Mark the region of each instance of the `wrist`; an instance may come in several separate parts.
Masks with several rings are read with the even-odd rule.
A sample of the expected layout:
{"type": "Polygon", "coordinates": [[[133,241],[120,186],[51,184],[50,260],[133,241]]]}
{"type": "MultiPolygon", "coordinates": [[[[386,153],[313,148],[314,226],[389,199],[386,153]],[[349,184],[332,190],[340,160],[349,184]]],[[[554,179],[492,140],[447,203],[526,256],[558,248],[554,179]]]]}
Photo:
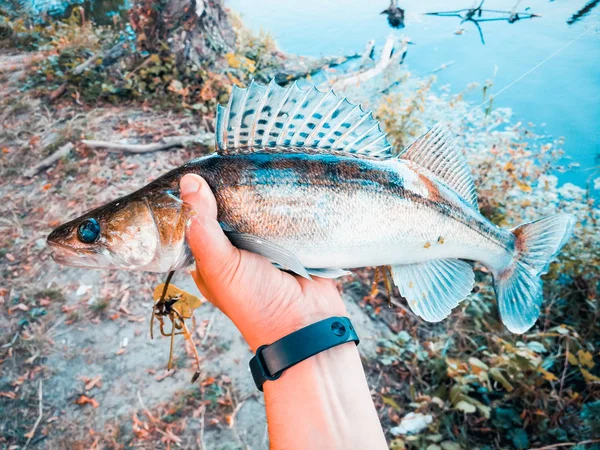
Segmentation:
{"type": "Polygon", "coordinates": [[[339,294],[335,292],[333,296],[296,300],[286,304],[279,304],[275,310],[253,318],[241,317],[237,320],[232,318],[234,322],[251,348],[254,353],[262,345],[268,345],[298,330],[321,320],[336,316],[347,316],[347,310],[339,294]]]}
{"type": "Polygon", "coordinates": [[[265,382],[264,387],[265,400],[272,448],[359,448],[382,449],[387,448],[385,440],[371,397],[357,347],[352,341],[325,351],[301,362],[285,371],[277,380],[265,382]],[[279,425],[293,423],[293,426],[279,425]]]}

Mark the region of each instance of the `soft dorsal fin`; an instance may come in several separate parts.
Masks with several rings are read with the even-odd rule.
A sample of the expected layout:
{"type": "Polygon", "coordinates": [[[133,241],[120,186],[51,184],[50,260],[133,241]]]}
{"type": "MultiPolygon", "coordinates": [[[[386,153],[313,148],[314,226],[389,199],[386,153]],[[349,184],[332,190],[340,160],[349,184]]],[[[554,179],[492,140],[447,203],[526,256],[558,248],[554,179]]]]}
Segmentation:
{"type": "Polygon", "coordinates": [[[448,128],[442,124],[438,123],[418,139],[401,154],[399,158],[411,161],[428,170],[441,179],[471,205],[478,210],[477,194],[471,173],[465,157],[448,128]]]}
{"type": "Polygon", "coordinates": [[[296,83],[284,89],[272,81],[267,87],[252,82],[248,88],[241,89],[234,86],[227,107],[218,107],[216,125],[216,148],[219,153],[245,152],[263,148],[275,149],[304,148],[315,150],[343,152],[383,159],[392,157],[391,148],[386,136],[370,112],[366,112],[358,105],[350,103],[347,99],[338,96],[331,90],[322,93],[315,87],[301,89],[296,83]]]}

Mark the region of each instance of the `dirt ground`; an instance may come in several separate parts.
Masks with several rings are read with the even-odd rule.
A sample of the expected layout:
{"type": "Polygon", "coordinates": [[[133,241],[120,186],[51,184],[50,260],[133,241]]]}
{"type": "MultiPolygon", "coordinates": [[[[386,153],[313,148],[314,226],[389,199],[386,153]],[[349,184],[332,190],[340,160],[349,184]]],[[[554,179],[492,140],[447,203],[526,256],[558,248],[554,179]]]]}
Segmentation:
{"type": "MultiPolygon", "coordinates": [[[[45,238],[54,227],[86,211],[135,190],[168,171],[212,149],[199,145],[141,154],[90,148],[82,143],[83,138],[144,145],[177,136],[197,136],[210,131],[214,117],[191,110],[139,102],[85,102],[76,90],[52,100],[48,88],[27,89],[28,70],[43,54],[12,54],[0,51],[0,345],[0,449],[111,449],[140,448],[261,449],[268,447],[262,394],[255,389],[247,366],[251,353],[230,322],[207,302],[197,310],[193,334],[201,359],[201,375],[193,385],[190,381],[196,369],[192,352],[179,335],[175,343],[175,369],[168,373],[169,338],[148,335],[154,290],[165,278],[156,274],[76,269],[59,266],[50,257],[45,238]],[[74,145],[68,153],[30,178],[24,173],[65,146],[74,145]]],[[[475,175],[481,210],[506,228],[560,211],[573,213],[579,220],[576,235],[546,279],[546,301],[538,324],[525,335],[513,335],[501,324],[488,269],[475,264],[475,290],[445,321],[426,324],[406,308],[396,289],[391,308],[381,282],[378,295],[371,295],[372,271],[363,269],[339,280],[348,309],[361,339],[361,352],[375,405],[391,448],[438,450],[505,448],[597,448],[600,422],[598,343],[598,210],[583,188],[557,182],[555,161],[562,156],[560,139],[551,142],[520,123],[512,123],[510,107],[475,112],[460,94],[433,94],[430,81],[395,72],[383,84],[402,88],[374,105],[367,86],[344,94],[374,109],[399,149],[417,136],[426,123],[452,122],[475,175]],[[414,415],[432,421],[420,431],[409,435],[403,422],[414,415]]],[[[189,276],[182,272],[173,279],[177,287],[196,292],[189,276]]]]}
{"type": "MultiPolygon", "coordinates": [[[[155,274],[99,271],[61,267],[51,259],[44,239],[54,226],[141,186],[170,169],[210,150],[196,147],[144,154],[127,154],[90,149],[79,143],[82,138],[138,143],[155,141],[164,136],[196,134],[202,119],[186,114],[176,114],[138,106],[92,108],[73,97],[51,105],[18,90],[25,68],[37,55],[0,55],[1,76],[0,187],[0,317],[0,448],[147,448],[262,449],[268,447],[263,397],[254,387],[247,365],[252,353],[228,319],[207,302],[197,309],[194,336],[201,359],[201,376],[194,385],[189,381],[196,368],[190,351],[180,337],[175,344],[175,370],[166,372],[169,349],[169,338],[149,338],[149,325],[153,288],[163,280],[155,274]],[[69,156],[31,178],[23,177],[23,168],[31,167],[69,141],[76,145],[69,156]]],[[[345,278],[347,307],[362,340],[360,350],[365,357],[374,357],[378,337],[390,335],[389,324],[370,318],[358,304],[368,292],[366,274],[345,278]]],[[[198,292],[188,274],[180,273],[173,280],[175,285],[191,292],[198,292]]]]}

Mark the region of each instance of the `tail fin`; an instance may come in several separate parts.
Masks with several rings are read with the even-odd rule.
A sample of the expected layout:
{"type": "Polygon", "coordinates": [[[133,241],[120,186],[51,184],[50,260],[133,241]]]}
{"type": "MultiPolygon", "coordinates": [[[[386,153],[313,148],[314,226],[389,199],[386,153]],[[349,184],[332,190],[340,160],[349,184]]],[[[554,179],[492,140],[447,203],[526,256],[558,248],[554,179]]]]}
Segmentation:
{"type": "Polygon", "coordinates": [[[510,266],[503,270],[494,273],[494,286],[502,319],[506,327],[513,333],[523,333],[533,326],[540,314],[540,308],[543,298],[541,275],[546,273],[550,264],[571,235],[575,221],[575,217],[569,214],[558,214],[522,225],[512,230],[516,238],[515,253],[510,266]]]}

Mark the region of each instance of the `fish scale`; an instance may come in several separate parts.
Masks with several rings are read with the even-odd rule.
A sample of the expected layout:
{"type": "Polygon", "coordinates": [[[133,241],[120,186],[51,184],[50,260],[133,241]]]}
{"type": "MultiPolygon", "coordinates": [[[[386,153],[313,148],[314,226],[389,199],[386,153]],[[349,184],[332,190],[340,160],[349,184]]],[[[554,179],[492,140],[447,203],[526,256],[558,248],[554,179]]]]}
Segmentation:
{"type": "Polygon", "coordinates": [[[570,236],[575,220],[570,214],[557,214],[507,231],[497,227],[479,212],[475,187],[464,154],[445,125],[437,124],[396,157],[386,135],[369,112],[330,91],[322,92],[313,87],[305,90],[295,84],[285,89],[272,83],[265,87],[253,83],[246,89],[233,88],[227,108],[218,107],[216,130],[216,152],[183,165],[133,193],[94,210],[55,229],[47,239],[56,261],[73,266],[164,272],[189,268],[194,261],[185,240],[185,229],[190,213],[178,198],[179,182],[186,173],[196,173],[205,179],[216,197],[219,223],[234,246],[267,257],[274,265],[306,278],[313,276],[334,278],[348,273],[347,269],[368,266],[391,266],[393,279],[414,313],[432,323],[444,319],[471,292],[474,282],[473,267],[466,261],[479,261],[492,271],[501,317],[508,329],[519,334],[531,328],[539,315],[543,296],[540,278],[570,236]]]}

